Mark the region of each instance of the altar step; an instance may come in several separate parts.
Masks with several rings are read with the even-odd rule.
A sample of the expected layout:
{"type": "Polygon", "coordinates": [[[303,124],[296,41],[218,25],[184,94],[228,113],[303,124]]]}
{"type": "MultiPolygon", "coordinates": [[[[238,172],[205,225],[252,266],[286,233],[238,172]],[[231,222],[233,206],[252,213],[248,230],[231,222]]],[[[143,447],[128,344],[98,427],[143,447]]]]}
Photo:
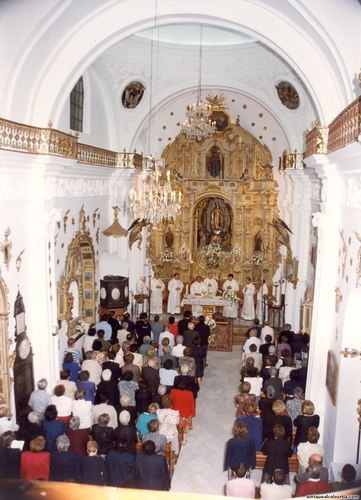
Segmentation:
{"type": "Polygon", "coordinates": [[[246,336],[245,335],[247,331],[250,327],[250,324],[246,324],[234,323],[233,326],[233,345],[236,346],[242,346],[246,340],[246,336]]]}

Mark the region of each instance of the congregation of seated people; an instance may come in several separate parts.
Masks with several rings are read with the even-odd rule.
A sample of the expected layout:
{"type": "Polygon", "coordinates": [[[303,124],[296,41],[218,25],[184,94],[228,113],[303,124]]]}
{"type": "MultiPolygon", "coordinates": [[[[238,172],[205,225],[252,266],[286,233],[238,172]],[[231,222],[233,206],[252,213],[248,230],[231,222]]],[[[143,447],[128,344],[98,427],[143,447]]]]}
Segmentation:
{"type": "Polygon", "coordinates": [[[347,464],[342,468],[341,481],[330,483],[327,469],[323,464],[324,448],[318,443],[320,436],[318,429],[320,421],[312,401],[305,399],[309,336],[301,333],[295,334],[291,329],[291,325],[287,324],[276,340],[274,333],[267,321],[262,329],[257,318],[246,334],[246,340],[243,346],[240,393],[235,396],[236,418],[233,429],[233,437],[226,443],[224,470],[228,472],[229,479],[225,488],[225,495],[246,498],[260,498],[268,500],[315,495],[359,487],[361,486],[356,480],[356,471],[353,465],[347,464]],[[262,473],[259,486],[252,478],[252,471],[256,468],[262,468],[262,473]],[[291,466],[294,473],[291,479],[291,466]]]}
{"type": "Polygon", "coordinates": [[[135,323],[131,321],[129,313],[125,313],[120,323],[113,314],[102,316],[98,324],[91,325],[83,340],[82,348],[76,348],[74,338],[69,339],[65,351],[59,379],[51,391],[45,379],[38,380],[38,388],[31,393],[26,413],[14,428],[5,427],[5,412],[3,432],[0,437],[0,478],[54,481],[71,481],[86,484],[161,490],[169,490],[171,482],[170,457],[178,456],[181,446],[187,444],[187,434],[192,428],[192,420],[196,415],[196,399],[204,373],[207,350],[204,345],[211,331],[200,317],[202,340],[192,320],[191,312],[187,311],[185,332],[186,342],[180,333],[172,315],[166,325],[160,322],[158,315],[151,324],[143,312],[135,323]],[[191,340],[187,332],[192,332],[191,340]]]}

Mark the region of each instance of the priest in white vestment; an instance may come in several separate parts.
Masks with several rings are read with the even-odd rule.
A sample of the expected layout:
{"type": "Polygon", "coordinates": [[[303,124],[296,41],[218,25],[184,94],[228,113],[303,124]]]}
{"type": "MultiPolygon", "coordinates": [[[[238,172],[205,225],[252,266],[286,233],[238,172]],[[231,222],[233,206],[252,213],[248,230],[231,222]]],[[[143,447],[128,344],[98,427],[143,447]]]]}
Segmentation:
{"type": "Polygon", "coordinates": [[[209,271],[207,278],[205,278],[204,283],[206,285],[209,297],[216,297],[218,289],[218,283],[216,279],[214,278],[212,273],[210,272],[209,271]]]}
{"type": "Polygon", "coordinates": [[[265,279],[260,279],[260,286],[257,292],[256,316],[260,321],[261,324],[263,321],[263,311],[265,315],[264,317],[266,321],[268,318],[268,309],[265,303],[264,304],[264,300],[263,296],[268,294],[268,288],[266,284],[265,283],[265,279]]]}
{"type": "Polygon", "coordinates": [[[163,308],[163,292],[165,287],[163,281],[159,277],[159,273],[155,273],[151,281],[151,289],[152,293],[151,298],[151,314],[162,314],[163,308]]]}
{"type": "Polygon", "coordinates": [[[242,313],[241,315],[243,319],[248,320],[253,320],[255,316],[254,295],[256,291],[255,286],[251,282],[251,278],[246,278],[246,283],[242,290],[244,296],[243,303],[242,313]]]}
{"type": "MultiPolygon", "coordinates": [[[[202,298],[207,291],[207,288],[203,281],[201,276],[197,276],[196,281],[191,284],[190,290],[190,294],[196,298],[202,298]]],[[[198,317],[203,314],[203,306],[194,304],[192,306],[192,314],[194,317],[198,317]]]]}
{"type": "Polygon", "coordinates": [[[181,293],[184,286],[182,282],[179,278],[179,274],[175,272],[174,278],[169,281],[168,286],[168,293],[169,291],[168,299],[168,303],[167,312],[171,314],[180,314],[180,309],[181,293]]]}
{"type": "MultiPolygon", "coordinates": [[[[149,293],[149,291],[148,287],[146,283],[146,278],[145,276],[141,276],[141,277],[137,284],[136,285],[136,294],[138,295],[142,295],[148,297],[149,293]]],[[[139,297],[136,299],[137,307],[137,316],[138,316],[143,312],[147,312],[148,306],[148,298],[142,297],[143,298],[139,297]]]]}
{"type": "MultiPolygon", "coordinates": [[[[225,306],[223,310],[223,316],[226,317],[233,318],[237,318],[238,314],[238,300],[237,302],[231,301],[229,301],[229,306],[225,306]]],[[[227,280],[223,283],[223,287],[222,287],[224,291],[229,290],[234,292],[238,292],[239,291],[239,287],[238,283],[234,280],[233,274],[229,274],[227,280]]]]}

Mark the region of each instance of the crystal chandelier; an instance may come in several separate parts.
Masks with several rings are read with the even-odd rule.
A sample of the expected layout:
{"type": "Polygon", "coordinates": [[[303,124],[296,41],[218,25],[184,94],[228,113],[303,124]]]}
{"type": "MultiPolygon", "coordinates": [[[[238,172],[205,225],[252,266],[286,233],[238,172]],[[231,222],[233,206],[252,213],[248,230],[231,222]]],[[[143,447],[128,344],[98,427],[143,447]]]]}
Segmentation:
{"type": "Polygon", "coordinates": [[[155,226],[163,220],[175,219],[180,211],[182,194],[181,192],[177,193],[172,189],[169,170],[167,171],[166,178],[163,178],[162,173],[159,167],[159,161],[149,157],[144,159],[148,165],[153,165],[154,169],[149,172],[143,170],[141,186],[138,190],[132,189],[130,192],[130,207],[133,212],[135,217],[146,221],[155,226]]]}
{"type": "Polygon", "coordinates": [[[211,122],[212,109],[212,105],[202,103],[201,90],[202,58],[202,35],[203,25],[201,24],[200,46],[199,65],[199,86],[198,91],[197,104],[189,105],[187,106],[186,117],[186,121],[182,124],[181,131],[190,139],[194,139],[198,141],[206,138],[210,138],[216,131],[215,122],[211,122]]]}

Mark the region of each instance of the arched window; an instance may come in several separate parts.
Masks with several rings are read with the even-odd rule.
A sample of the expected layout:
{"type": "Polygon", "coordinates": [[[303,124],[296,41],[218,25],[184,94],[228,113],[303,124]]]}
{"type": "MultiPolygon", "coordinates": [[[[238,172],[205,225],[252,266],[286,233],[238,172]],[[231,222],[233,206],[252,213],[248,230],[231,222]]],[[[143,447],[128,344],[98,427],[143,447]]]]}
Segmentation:
{"type": "Polygon", "coordinates": [[[70,95],[70,129],[79,132],[83,132],[83,117],[84,95],[84,89],[83,78],[81,77],[76,84],[72,91],[70,95]]]}

